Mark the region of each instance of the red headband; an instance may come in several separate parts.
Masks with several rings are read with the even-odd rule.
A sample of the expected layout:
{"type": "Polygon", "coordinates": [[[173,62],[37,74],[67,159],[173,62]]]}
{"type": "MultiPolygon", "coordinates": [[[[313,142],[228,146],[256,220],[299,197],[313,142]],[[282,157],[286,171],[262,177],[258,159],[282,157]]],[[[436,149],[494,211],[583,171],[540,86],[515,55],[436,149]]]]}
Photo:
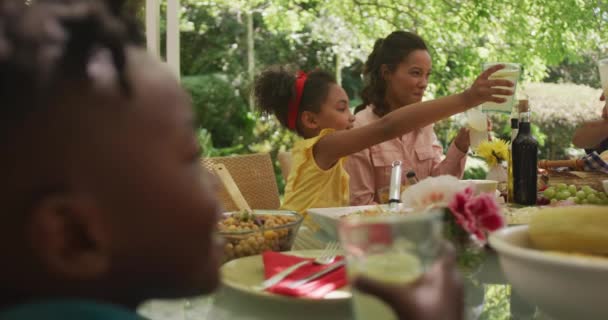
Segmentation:
{"type": "Polygon", "coordinates": [[[296,93],[293,99],[290,100],[288,107],[288,128],[292,130],[296,130],[297,117],[301,101],[303,91],[305,83],[307,79],[307,75],[304,71],[299,71],[297,77],[295,84],[295,89],[296,93]]]}

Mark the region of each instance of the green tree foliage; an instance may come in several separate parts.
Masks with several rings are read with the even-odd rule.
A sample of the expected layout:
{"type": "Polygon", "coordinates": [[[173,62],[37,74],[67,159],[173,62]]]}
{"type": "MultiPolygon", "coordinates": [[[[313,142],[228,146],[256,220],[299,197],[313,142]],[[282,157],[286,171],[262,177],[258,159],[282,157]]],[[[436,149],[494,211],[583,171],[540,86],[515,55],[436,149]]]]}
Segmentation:
{"type": "Polygon", "coordinates": [[[196,113],[196,118],[198,126],[205,129],[211,134],[214,148],[232,148],[245,145],[249,144],[252,130],[255,126],[255,121],[252,115],[248,111],[246,101],[224,74],[208,74],[203,76],[184,77],[182,80],[183,86],[189,91],[192,96],[192,100],[196,113]]]}
{"type": "MultiPolygon", "coordinates": [[[[574,82],[598,87],[596,60],[599,56],[608,54],[608,2],[593,0],[407,0],[251,0],[182,0],[182,69],[185,76],[184,83],[196,97],[194,101],[201,125],[206,127],[214,146],[221,153],[289,149],[294,135],[282,129],[273,119],[248,113],[247,104],[250,87],[247,72],[247,46],[245,14],[253,14],[256,72],[269,65],[291,63],[307,70],[319,67],[329,71],[341,71],[344,86],[352,100],[351,105],[358,104],[357,94],[362,85],[361,66],[376,39],[398,29],[417,32],[428,42],[433,60],[433,73],[428,90],[429,97],[443,96],[465,88],[480,71],[482,63],[488,61],[511,61],[521,63],[523,68],[522,81],[574,82]],[[219,130],[217,124],[224,124],[227,130],[219,130]]],[[[447,146],[464,122],[457,117],[436,124],[436,131],[443,144],[447,146]]],[[[494,131],[508,138],[507,120],[498,116],[494,131]]],[[[142,0],[131,0],[134,8],[141,7],[142,0]]],[[[552,132],[537,132],[541,140],[552,132]]]]}
{"type": "MultiPolygon", "coordinates": [[[[345,68],[366,57],[375,39],[398,29],[415,31],[423,36],[431,47],[434,63],[433,92],[442,95],[450,93],[468,83],[478,72],[483,61],[516,61],[524,66],[524,80],[539,81],[549,75],[549,68],[558,68],[562,63],[575,64],[608,53],[608,2],[592,0],[497,0],[493,1],[475,0],[413,0],[405,2],[401,0],[276,0],[270,1],[182,0],[183,10],[182,54],[184,74],[207,73],[210,67],[212,72],[243,73],[245,28],[242,16],[248,12],[254,13],[256,36],[256,57],[258,66],[289,62],[312,67],[333,68],[336,54],[342,57],[345,68]]],[[[142,0],[130,0],[131,7],[142,4],[142,0]]]]}
{"type": "MultiPolygon", "coordinates": [[[[538,81],[546,77],[548,66],[556,66],[566,59],[579,60],[580,54],[587,51],[596,52],[607,49],[601,46],[607,41],[608,5],[604,2],[588,0],[566,0],[562,1],[542,0],[485,1],[481,0],[415,0],[406,2],[399,0],[330,0],[317,3],[316,12],[338,17],[363,48],[369,48],[374,40],[397,29],[412,30],[423,36],[431,47],[435,65],[434,79],[436,94],[447,94],[467,83],[479,72],[481,63],[485,61],[516,61],[524,66],[524,79],[538,81]]],[[[293,3],[309,3],[309,1],[282,1],[287,9],[293,9],[293,3]]]]}
{"type": "Polygon", "coordinates": [[[587,85],[596,88],[600,88],[600,82],[597,63],[599,55],[591,53],[584,53],[577,60],[566,59],[557,66],[553,66],[549,67],[549,71],[547,76],[544,80],[544,82],[566,83],[571,83],[587,85]]]}

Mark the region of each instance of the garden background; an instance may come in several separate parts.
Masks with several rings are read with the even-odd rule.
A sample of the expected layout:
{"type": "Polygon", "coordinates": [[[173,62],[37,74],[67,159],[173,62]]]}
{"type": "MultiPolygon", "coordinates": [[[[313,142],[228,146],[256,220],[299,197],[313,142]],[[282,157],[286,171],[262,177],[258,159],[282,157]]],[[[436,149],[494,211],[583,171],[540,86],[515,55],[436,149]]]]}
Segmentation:
{"type": "MultiPolygon", "coordinates": [[[[517,92],[517,97],[529,99],[533,115],[533,131],[540,144],[540,159],[560,159],[580,155],[582,151],[572,148],[570,141],[574,129],[581,121],[598,117],[601,109],[597,60],[608,53],[608,2],[587,0],[402,0],[276,0],[272,1],[252,0],[182,0],[181,27],[181,57],[182,83],[191,93],[198,120],[200,141],[206,156],[218,156],[259,152],[271,152],[274,160],[279,150],[289,150],[296,138],[293,134],[281,128],[275,119],[256,112],[249,95],[253,76],[268,65],[289,63],[306,70],[320,68],[333,72],[347,91],[353,107],[359,103],[358,93],[362,86],[362,66],[376,39],[396,30],[415,31],[427,41],[433,60],[433,71],[425,100],[457,92],[470,84],[485,61],[504,61],[521,63],[523,70],[517,92]]],[[[436,123],[435,130],[442,144],[447,147],[465,121],[461,115],[436,123]]],[[[509,139],[508,115],[492,115],[496,137],[509,139]]],[[[468,179],[484,177],[486,169],[485,165],[471,156],[465,175],[468,179]]],[[[127,9],[143,20],[144,0],[131,0],[127,9]]],[[[279,186],[282,193],[284,182],[277,164],[276,169],[279,186]]],[[[163,29],[165,13],[160,23],[163,29]]]]}

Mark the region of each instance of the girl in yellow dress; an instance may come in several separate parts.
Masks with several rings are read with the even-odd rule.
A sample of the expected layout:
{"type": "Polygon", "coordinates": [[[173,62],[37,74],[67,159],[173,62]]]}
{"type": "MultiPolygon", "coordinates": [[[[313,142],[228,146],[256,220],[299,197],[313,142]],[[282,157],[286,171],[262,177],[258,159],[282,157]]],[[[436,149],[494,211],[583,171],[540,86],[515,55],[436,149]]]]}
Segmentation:
{"type": "Polygon", "coordinates": [[[255,81],[254,94],[259,108],[275,115],[284,126],[294,131],[304,139],[295,143],[292,152],[292,169],[287,180],[283,209],[292,210],[304,214],[307,209],[315,207],[336,207],[349,205],[349,177],[343,166],[347,156],[376,144],[389,140],[489,101],[500,103],[505,101],[504,96],[512,95],[512,90],[498,87],[512,87],[513,83],[507,80],[489,80],[488,76],[505,66],[498,65],[483,72],[468,89],[460,93],[430,101],[412,104],[396,110],[377,121],[365,126],[353,128],[354,117],[349,108],[349,100],[347,94],[329,73],[322,71],[314,71],[308,74],[301,71],[297,73],[280,66],[270,68],[260,74],[255,81]]]}

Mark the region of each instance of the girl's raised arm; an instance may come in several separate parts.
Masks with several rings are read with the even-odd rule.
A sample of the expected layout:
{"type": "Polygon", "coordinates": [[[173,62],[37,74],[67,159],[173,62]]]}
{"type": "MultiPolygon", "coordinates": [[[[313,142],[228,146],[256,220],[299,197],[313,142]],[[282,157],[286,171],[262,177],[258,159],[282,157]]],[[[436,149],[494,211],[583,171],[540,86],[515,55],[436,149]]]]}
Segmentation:
{"type": "Polygon", "coordinates": [[[498,65],[483,71],[470,88],[461,93],[429,101],[414,104],[398,109],[383,117],[371,124],[349,130],[341,130],[327,135],[320,139],[314,147],[313,152],[317,165],[322,169],[329,169],[341,158],[382,142],[398,137],[416,129],[426,126],[455,114],[463,112],[482,103],[490,101],[500,103],[507,100],[503,97],[498,97],[494,95],[508,96],[513,94],[512,90],[498,87],[513,87],[513,82],[506,80],[490,80],[488,76],[505,67],[503,65],[498,65]]]}

